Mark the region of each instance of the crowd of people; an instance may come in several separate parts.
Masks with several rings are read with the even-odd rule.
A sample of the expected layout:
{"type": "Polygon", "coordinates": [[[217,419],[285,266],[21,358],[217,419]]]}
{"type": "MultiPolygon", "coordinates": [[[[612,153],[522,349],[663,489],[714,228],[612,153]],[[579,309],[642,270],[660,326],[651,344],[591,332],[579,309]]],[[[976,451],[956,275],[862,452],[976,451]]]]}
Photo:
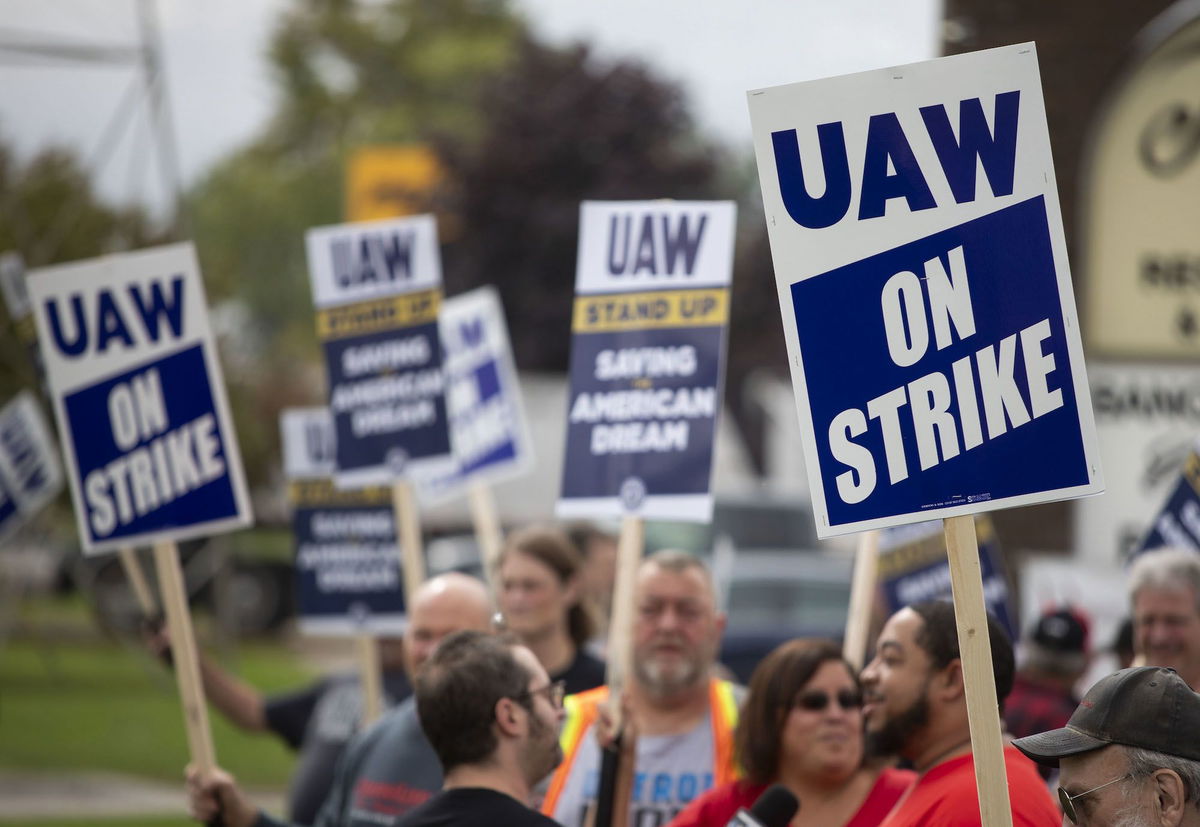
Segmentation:
{"type": "MultiPolygon", "coordinates": [[[[710,574],[700,559],[680,551],[658,551],[644,558],[636,573],[630,673],[620,703],[634,745],[626,824],[632,827],[723,827],[777,784],[802,803],[789,824],[857,827],[980,824],[964,669],[952,602],[935,600],[904,607],[886,620],[861,673],[851,666],[835,641],[795,638],[760,661],[745,689],[722,677],[717,657],[725,622],[710,574]]],[[[441,575],[423,584],[410,610],[396,686],[414,687],[375,723],[345,739],[334,767],[315,774],[302,758],[290,801],[294,823],[338,827],[456,825],[585,825],[600,793],[601,754],[610,737],[605,710],[610,698],[597,645],[594,597],[606,588],[585,590],[586,559],[579,540],[613,542],[601,532],[568,534],[548,527],[515,531],[499,557],[494,597],[481,580],[462,574],[441,575]],[[314,796],[321,805],[300,809],[314,796]]],[[[1100,680],[1078,701],[1072,694],[1091,657],[1089,620],[1073,607],[1048,607],[1022,641],[1020,670],[1013,644],[1001,625],[990,617],[988,631],[1000,721],[1007,722],[1003,762],[1014,825],[1200,826],[1200,619],[1200,554],[1162,549],[1139,556],[1128,573],[1135,663],[1100,680]]],[[[204,685],[214,682],[213,705],[246,728],[275,731],[300,748],[318,742],[324,697],[339,687],[343,716],[358,721],[348,679],[332,679],[288,697],[310,697],[308,721],[292,722],[289,737],[276,722],[289,699],[267,699],[206,663],[204,685]]],[[[256,807],[226,772],[189,770],[187,782],[192,816],[234,827],[272,827],[286,823],[256,807]]]]}

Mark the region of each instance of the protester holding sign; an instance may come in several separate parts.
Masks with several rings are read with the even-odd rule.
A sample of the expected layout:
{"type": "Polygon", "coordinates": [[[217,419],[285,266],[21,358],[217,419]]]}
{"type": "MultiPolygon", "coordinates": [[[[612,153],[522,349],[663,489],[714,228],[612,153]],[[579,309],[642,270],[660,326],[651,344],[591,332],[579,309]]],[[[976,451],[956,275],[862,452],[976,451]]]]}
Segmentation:
{"type": "Polygon", "coordinates": [[[857,676],[841,655],[841,648],[829,640],[792,640],[777,647],[754,670],[735,736],[736,753],[747,778],[719,786],[695,800],[669,824],[673,827],[726,827],[740,808],[749,810],[770,784],[782,783],[801,803],[805,823],[840,827],[875,827],[912,783],[915,775],[909,771],[864,766],[862,695],[857,676]]]}
{"type": "MultiPolygon", "coordinates": [[[[732,684],[711,677],[725,618],[718,610],[710,575],[698,559],[679,551],[659,551],[647,558],[638,570],[634,595],[633,671],[628,684],[629,714],[638,732],[629,824],[665,823],[692,800],[714,784],[723,784],[737,776],[732,739],[741,693],[732,684]]],[[[567,827],[582,827],[588,807],[596,800],[601,756],[595,733],[600,707],[608,698],[607,686],[567,698],[561,741],[565,759],[552,778],[542,810],[567,827]]]]}
{"type": "Polygon", "coordinates": [[[396,822],[396,827],[489,827],[500,824],[516,827],[558,827],[555,822],[527,806],[534,788],[563,758],[557,743],[557,731],[563,716],[561,683],[551,681],[528,648],[478,633],[462,632],[446,640],[417,679],[417,701],[420,718],[445,774],[445,787],[437,796],[396,822]]]}
{"type": "MultiPolygon", "coordinates": [[[[421,728],[414,699],[410,697],[352,740],[338,764],[336,776],[314,823],[319,827],[376,827],[424,802],[442,786],[442,776],[437,760],[421,728]]],[[[479,581],[462,574],[446,574],[427,581],[417,591],[405,637],[406,668],[413,677],[445,637],[462,630],[488,631],[493,611],[486,587],[479,581]]],[[[207,821],[216,810],[219,799],[225,827],[278,827],[285,824],[255,807],[236,786],[228,774],[220,771],[209,774],[190,773],[188,785],[191,812],[198,820],[207,821]]]]}
{"type": "Polygon", "coordinates": [[[584,650],[593,634],[593,621],[588,608],[582,601],[580,576],[582,561],[566,535],[557,530],[533,527],[517,532],[508,539],[499,559],[498,602],[507,629],[536,655],[553,680],[564,682],[568,695],[599,687],[605,680],[605,663],[584,650]]]}
{"type": "MultiPolygon", "coordinates": [[[[868,751],[878,756],[898,755],[912,765],[919,776],[913,789],[882,822],[883,827],[916,827],[979,823],[980,811],[967,710],[964,670],[959,651],[954,608],[948,600],[915,604],[896,613],[886,622],[877,642],[875,659],[862,671],[868,751]]],[[[1062,819],[1034,765],[1012,747],[1004,748],[1004,760],[1015,827],[1057,827],[1062,819]]],[[[1011,688],[1015,669],[1012,646],[997,620],[987,618],[997,696],[1001,705],[1011,688]]]]}

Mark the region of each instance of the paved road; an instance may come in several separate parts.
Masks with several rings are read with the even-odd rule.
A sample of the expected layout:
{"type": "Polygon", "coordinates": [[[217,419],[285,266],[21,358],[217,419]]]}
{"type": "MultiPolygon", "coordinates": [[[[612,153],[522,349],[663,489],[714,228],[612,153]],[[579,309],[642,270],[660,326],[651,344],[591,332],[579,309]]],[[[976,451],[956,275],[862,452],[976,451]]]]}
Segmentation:
{"type": "MultiPolygon", "coordinates": [[[[20,819],[59,817],[64,818],[78,817],[115,818],[125,816],[186,815],[186,802],[182,778],[177,785],[107,772],[41,773],[0,769],[0,825],[20,819]]],[[[282,813],[283,793],[250,791],[251,798],[272,813],[282,813]]]]}

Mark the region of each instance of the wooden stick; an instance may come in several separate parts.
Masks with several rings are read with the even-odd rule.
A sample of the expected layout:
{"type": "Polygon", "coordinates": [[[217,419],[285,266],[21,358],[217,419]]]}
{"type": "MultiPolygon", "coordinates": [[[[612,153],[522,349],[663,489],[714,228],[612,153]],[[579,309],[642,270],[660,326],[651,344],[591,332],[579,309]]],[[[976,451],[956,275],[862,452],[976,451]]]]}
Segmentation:
{"type": "Polygon", "coordinates": [[[855,562],[848,609],[847,623],[844,637],[843,656],[857,670],[862,670],[868,643],[867,638],[869,631],[877,578],[879,537],[878,530],[869,530],[860,534],[855,562]]]}
{"type": "Polygon", "coordinates": [[[625,516],[622,522],[618,542],[616,569],[607,655],[606,682],[610,690],[609,701],[614,722],[614,731],[619,732],[622,724],[619,698],[632,671],[632,633],[634,609],[634,594],[637,570],[643,552],[644,540],[644,522],[640,517],[625,516]]]}
{"type": "Polygon", "coordinates": [[[171,646],[174,669],[177,678],[192,765],[202,772],[211,771],[216,765],[215,756],[199,670],[196,646],[176,546],[172,540],[154,544],[154,557],[171,646]]]}
{"type": "Polygon", "coordinates": [[[157,614],[157,610],[150,587],[135,552],[132,547],[119,548],[118,555],[122,566],[144,617],[151,618],[157,614]]]}
{"type": "Polygon", "coordinates": [[[362,634],[357,637],[357,651],[359,663],[361,684],[363,688],[363,710],[359,729],[364,729],[379,718],[383,710],[383,697],[381,667],[377,639],[370,634],[362,634]]]}
{"type": "Polygon", "coordinates": [[[983,827],[1012,827],[1012,818],[1003,753],[1003,745],[977,542],[973,517],[969,515],[944,519],[944,531],[948,553],[972,748],[983,827]]]}
{"type": "Polygon", "coordinates": [[[426,578],[426,572],[419,514],[414,489],[410,482],[398,479],[393,485],[393,504],[398,526],[398,534],[405,593],[406,607],[411,607],[415,599],[416,592],[426,578]]]}
{"type": "Polygon", "coordinates": [[[473,479],[468,486],[468,497],[477,541],[480,547],[485,576],[491,586],[494,595],[498,593],[498,580],[497,562],[503,546],[503,534],[491,488],[485,483],[473,479]]]}

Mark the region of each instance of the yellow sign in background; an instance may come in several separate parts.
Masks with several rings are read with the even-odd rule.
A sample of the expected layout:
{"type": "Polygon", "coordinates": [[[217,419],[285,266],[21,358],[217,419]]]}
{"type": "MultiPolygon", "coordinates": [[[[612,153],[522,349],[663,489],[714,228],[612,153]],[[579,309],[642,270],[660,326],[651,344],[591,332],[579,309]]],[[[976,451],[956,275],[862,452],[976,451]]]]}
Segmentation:
{"type": "Polygon", "coordinates": [[[352,154],[347,166],[345,189],[346,198],[345,213],[347,221],[362,221],[400,217],[431,211],[431,195],[443,178],[443,171],[434,152],[427,145],[384,145],[363,147],[352,154]]]}

